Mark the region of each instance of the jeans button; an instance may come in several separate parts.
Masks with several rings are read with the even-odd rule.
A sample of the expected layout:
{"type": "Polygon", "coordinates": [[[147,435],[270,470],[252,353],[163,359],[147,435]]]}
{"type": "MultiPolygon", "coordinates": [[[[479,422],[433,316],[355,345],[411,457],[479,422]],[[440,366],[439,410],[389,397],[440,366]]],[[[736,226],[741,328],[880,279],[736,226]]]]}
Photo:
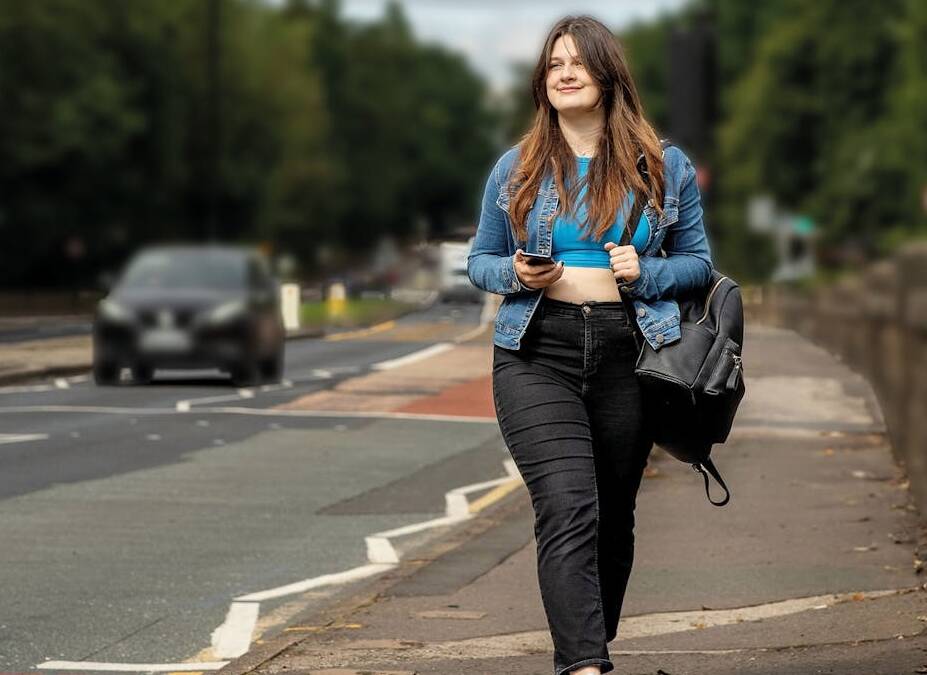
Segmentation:
{"type": "Polygon", "coordinates": [[[584,314],[589,315],[591,312],[591,307],[585,304],[582,305],[582,310],[584,314]]]}
{"type": "Polygon", "coordinates": [[[637,313],[638,316],[641,317],[645,316],[646,312],[647,311],[643,308],[638,308],[637,313]]]}

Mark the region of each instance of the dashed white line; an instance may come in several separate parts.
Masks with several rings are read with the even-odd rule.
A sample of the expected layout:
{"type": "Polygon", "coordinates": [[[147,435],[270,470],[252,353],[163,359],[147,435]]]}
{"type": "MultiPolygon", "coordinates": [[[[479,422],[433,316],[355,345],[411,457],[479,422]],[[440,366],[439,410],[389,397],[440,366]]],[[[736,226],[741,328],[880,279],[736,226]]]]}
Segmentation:
{"type": "Polygon", "coordinates": [[[404,356],[376,363],[372,365],[372,369],[377,370],[389,370],[413,363],[449,350],[455,346],[454,343],[442,342],[425,348],[404,356]]]}
{"type": "Polygon", "coordinates": [[[0,444],[8,444],[25,442],[39,440],[44,440],[50,437],[48,434],[38,433],[40,434],[0,434],[0,444]]]}
{"type": "Polygon", "coordinates": [[[202,397],[177,401],[175,408],[177,412],[189,412],[193,405],[231,401],[235,401],[254,398],[255,394],[253,390],[244,388],[238,390],[233,394],[227,394],[202,397]]]}

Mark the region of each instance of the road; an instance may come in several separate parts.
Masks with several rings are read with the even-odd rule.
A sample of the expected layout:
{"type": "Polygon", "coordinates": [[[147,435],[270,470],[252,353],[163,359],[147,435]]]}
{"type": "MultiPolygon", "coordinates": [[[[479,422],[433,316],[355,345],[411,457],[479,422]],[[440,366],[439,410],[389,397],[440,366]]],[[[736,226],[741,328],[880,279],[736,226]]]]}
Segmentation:
{"type": "Polygon", "coordinates": [[[233,598],[363,566],[368,561],[365,535],[445,515],[444,492],[462,484],[498,479],[504,472],[497,427],[487,422],[367,414],[361,409],[319,413],[306,404],[292,410],[292,402],[312,399],[395,360],[473,333],[479,326],[480,306],[439,305],[367,331],[288,342],[285,381],[280,385],[238,390],[217,374],[166,372],[149,386],[96,387],[84,376],[0,389],[0,653],[0,670],[54,672],[45,662],[179,663],[234,635],[237,624],[258,621],[252,639],[311,606],[344,591],[345,585],[321,587],[310,593],[279,593],[260,602],[258,617],[242,617],[231,605],[233,598]]]}

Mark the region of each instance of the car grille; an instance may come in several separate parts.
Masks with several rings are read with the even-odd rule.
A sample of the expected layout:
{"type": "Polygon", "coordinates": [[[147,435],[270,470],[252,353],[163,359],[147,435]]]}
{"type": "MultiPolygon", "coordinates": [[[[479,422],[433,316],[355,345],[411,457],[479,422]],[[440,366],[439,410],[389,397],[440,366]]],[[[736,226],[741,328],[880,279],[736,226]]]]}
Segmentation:
{"type": "Polygon", "coordinates": [[[141,326],[148,328],[162,327],[183,328],[187,328],[191,326],[195,313],[193,310],[185,309],[178,310],[174,309],[166,309],[152,310],[146,309],[138,312],[138,320],[141,326]]]}

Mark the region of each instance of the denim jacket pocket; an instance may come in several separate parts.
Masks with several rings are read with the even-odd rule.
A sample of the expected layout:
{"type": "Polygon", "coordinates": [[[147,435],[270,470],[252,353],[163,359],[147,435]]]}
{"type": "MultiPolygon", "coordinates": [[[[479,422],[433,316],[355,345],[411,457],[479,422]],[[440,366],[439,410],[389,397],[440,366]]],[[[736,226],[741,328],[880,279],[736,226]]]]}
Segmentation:
{"type": "Polygon", "coordinates": [[[497,198],[496,203],[499,207],[501,209],[507,214],[509,213],[510,196],[508,192],[507,186],[503,186],[500,190],[497,198]]]}
{"type": "Polygon", "coordinates": [[[670,197],[664,205],[664,213],[658,220],[656,228],[658,231],[667,227],[678,221],[679,217],[678,202],[670,197]]]}

